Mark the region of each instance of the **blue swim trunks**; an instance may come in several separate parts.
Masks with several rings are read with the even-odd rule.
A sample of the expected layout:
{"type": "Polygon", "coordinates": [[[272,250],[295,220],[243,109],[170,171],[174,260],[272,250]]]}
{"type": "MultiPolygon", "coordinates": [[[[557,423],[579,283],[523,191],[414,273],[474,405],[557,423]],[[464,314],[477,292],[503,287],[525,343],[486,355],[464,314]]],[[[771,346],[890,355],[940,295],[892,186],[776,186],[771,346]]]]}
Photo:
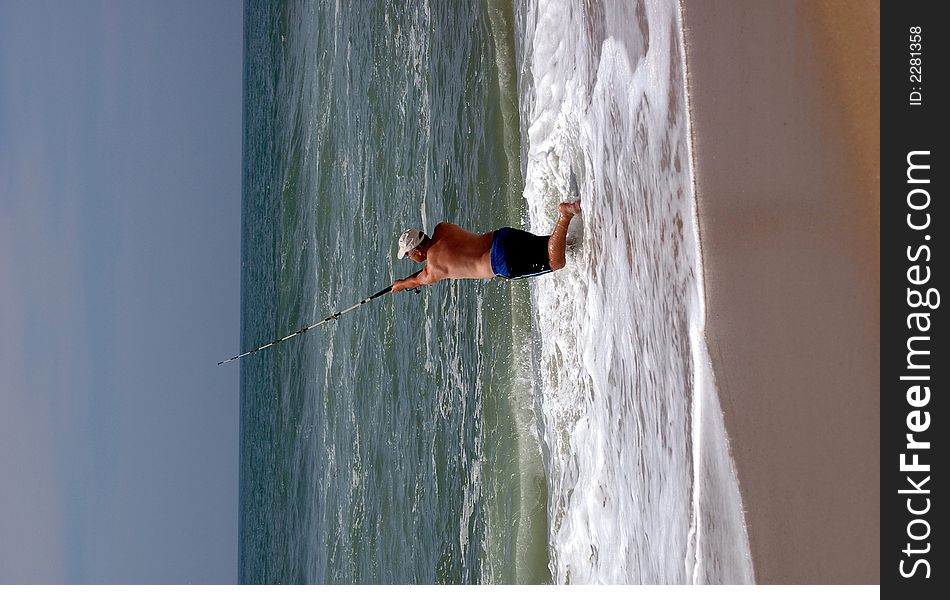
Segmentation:
{"type": "Polygon", "coordinates": [[[524,231],[512,228],[504,227],[493,232],[491,251],[491,263],[494,274],[507,279],[515,279],[540,275],[551,271],[548,255],[548,241],[550,236],[537,236],[524,231]]]}

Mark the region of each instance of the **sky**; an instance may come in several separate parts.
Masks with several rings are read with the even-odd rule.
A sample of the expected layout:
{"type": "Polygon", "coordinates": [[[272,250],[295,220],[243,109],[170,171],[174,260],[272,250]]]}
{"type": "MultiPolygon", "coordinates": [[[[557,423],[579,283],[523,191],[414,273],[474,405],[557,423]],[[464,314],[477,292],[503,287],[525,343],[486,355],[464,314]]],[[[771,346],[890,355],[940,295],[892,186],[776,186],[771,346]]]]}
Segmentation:
{"type": "Polygon", "coordinates": [[[237,579],[238,536],[239,366],[215,364],[239,352],[243,17],[241,1],[182,0],[66,1],[0,0],[0,583],[234,583],[237,579]]]}

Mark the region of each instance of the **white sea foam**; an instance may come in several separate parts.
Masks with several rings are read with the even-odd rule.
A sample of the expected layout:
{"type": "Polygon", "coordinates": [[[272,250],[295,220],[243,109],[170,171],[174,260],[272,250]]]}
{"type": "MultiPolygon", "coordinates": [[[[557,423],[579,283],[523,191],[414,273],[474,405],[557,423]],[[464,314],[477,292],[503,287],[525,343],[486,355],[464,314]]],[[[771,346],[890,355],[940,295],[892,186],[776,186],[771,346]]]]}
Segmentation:
{"type": "Polygon", "coordinates": [[[575,241],[565,272],[531,282],[540,347],[537,353],[538,405],[548,478],[551,572],[558,583],[746,583],[754,580],[740,497],[704,337],[703,287],[692,183],[689,124],[679,4],[671,0],[649,0],[632,4],[615,0],[589,5],[558,0],[530,0],[519,16],[515,34],[520,46],[520,102],[528,228],[536,233],[552,230],[558,203],[567,195],[569,172],[577,171],[584,212],[571,225],[569,240],[575,241]]]}

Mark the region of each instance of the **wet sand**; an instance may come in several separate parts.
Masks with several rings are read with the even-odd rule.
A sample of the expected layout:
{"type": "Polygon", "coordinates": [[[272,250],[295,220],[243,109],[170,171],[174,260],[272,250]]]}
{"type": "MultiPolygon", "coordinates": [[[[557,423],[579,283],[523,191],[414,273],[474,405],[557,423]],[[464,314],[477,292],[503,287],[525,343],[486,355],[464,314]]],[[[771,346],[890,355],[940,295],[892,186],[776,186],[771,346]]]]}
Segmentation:
{"type": "Polygon", "coordinates": [[[823,2],[683,0],[693,127],[699,224],[707,293],[707,339],[744,502],[757,583],[874,584],[879,582],[880,517],[879,428],[879,213],[879,4],[852,0],[823,2]]]}

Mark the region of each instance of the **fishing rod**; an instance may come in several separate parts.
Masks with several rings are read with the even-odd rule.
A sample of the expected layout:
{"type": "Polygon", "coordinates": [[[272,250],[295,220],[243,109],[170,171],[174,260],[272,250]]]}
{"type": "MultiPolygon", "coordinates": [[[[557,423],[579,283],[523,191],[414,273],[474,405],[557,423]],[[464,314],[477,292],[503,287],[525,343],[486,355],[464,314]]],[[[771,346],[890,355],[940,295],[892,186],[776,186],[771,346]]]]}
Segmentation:
{"type": "MultiPolygon", "coordinates": [[[[329,321],[337,319],[344,314],[350,311],[392,291],[392,284],[344,310],[335,313],[318,322],[305,327],[281,338],[228,359],[217,363],[218,366],[237,360],[278,344],[292,338],[329,321]]],[[[422,292],[418,288],[414,288],[415,294],[422,292]]],[[[418,275],[421,270],[411,275],[413,276],[418,275]]]]}

